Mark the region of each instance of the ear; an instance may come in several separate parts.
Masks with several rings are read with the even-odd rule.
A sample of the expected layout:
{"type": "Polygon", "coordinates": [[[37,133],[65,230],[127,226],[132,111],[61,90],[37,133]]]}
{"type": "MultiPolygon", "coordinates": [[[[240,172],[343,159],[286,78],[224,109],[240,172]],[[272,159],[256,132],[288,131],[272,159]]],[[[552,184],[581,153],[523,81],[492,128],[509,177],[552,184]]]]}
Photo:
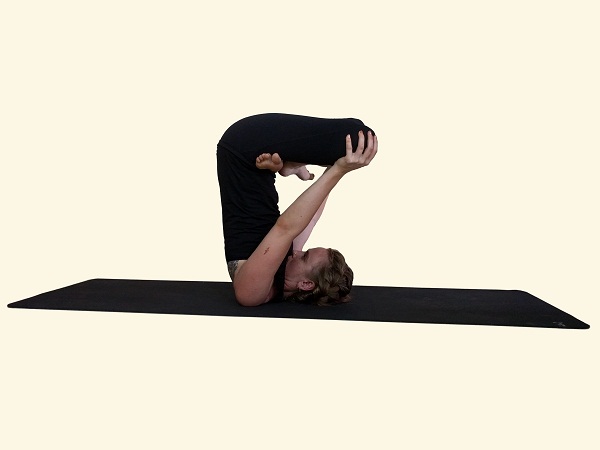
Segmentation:
{"type": "Polygon", "coordinates": [[[298,283],[298,288],[303,291],[312,291],[315,287],[315,283],[312,281],[307,279],[299,282],[298,283]]]}

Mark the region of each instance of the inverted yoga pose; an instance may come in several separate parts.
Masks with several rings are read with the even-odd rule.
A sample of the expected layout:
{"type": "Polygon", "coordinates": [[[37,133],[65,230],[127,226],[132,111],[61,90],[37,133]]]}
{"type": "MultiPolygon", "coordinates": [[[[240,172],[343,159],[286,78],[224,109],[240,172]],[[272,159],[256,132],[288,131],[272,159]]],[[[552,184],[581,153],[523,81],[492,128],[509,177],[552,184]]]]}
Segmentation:
{"type": "Polygon", "coordinates": [[[324,305],[348,302],[354,274],[339,251],[320,247],[303,251],[303,247],[321,215],[330,192],[347,173],[369,165],[377,152],[377,136],[358,119],[327,119],[287,114],[261,114],[240,120],[227,129],[217,146],[217,168],[221,199],[226,261],[233,284],[236,300],[243,306],[255,306],[274,300],[282,299],[324,305]],[[326,166],[325,172],[316,180],[280,215],[278,205],[278,196],[275,186],[275,173],[285,176],[296,175],[305,182],[315,178],[306,168],[307,164],[326,166]]]}

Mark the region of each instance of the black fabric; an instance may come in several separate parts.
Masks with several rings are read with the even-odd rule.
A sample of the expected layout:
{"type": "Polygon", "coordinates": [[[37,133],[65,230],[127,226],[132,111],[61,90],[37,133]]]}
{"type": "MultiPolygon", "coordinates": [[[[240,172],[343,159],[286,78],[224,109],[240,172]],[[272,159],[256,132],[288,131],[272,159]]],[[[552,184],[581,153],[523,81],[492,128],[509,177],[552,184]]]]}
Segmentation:
{"type": "Polygon", "coordinates": [[[358,133],[361,129],[365,134],[365,145],[367,131],[375,132],[360,120],[353,118],[335,119],[321,118],[289,114],[275,113],[268,113],[247,117],[236,122],[227,129],[217,145],[240,154],[248,164],[253,167],[256,157],[263,153],[278,153],[284,161],[290,161],[318,165],[332,165],[336,160],[345,155],[346,141],[346,135],[350,134],[354,150],[358,143],[358,133]]]}
{"type": "Polygon", "coordinates": [[[219,146],[217,150],[217,166],[222,208],[222,218],[226,261],[247,260],[276,222],[280,214],[278,203],[279,198],[274,185],[275,175],[267,170],[259,170],[252,164],[243,160],[238,154],[219,146]]]}
{"type": "Polygon", "coordinates": [[[230,282],[165,281],[104,279],[94,279],[9,304],[13,308],[177,314],[252,317],[298,318],[367,321],[378,322],[398,322],[485,325],[587,329],[589,325],[526,292],[513,290],[444,289],[365,286],[355,286],[352,291],[353,298],[350,303],[326,307],[284,302],[269,303],[256,307],[244,307],[236,304],[230,282]]]}

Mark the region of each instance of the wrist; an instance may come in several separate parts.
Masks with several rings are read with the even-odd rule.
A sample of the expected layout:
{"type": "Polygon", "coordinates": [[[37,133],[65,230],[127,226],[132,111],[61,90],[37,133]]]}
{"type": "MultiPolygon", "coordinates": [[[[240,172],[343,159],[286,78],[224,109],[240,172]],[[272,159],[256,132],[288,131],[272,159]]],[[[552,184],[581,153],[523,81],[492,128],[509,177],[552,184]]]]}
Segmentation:
{"type": "Polygon", "coordinates": [[[329,173],[333,176],[340,178],[341,178],[348,172],[335,163],[334,165],[329,167],[324,173],[329,173]]]}

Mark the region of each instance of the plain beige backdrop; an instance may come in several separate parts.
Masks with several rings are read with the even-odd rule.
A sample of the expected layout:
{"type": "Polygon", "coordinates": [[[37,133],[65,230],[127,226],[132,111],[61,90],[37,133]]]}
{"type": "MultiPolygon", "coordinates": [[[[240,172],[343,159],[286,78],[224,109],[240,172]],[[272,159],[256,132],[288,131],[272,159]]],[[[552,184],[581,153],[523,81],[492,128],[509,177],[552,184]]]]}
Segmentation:
{"type": "MultiPolygon", "coordinates": [[[[255,2],[131,1],[80,2],[4,1],[0,7],[0,186],[2,194],[0,298],[3,304],[96,277],[180,280],[226,280],[215,164],[215,144],[228,126],[243,116],[264,112],[284,112],[325,117],[359,117],[379,134],[380,152],[371,167],[351,174],[337,187],[309,244],[340,248],[355,270],[357,285],[523,289],[592,325],[590,330],[572,330],[175,316],[0,309],[0,447],[7,449],[147,449],[466,448],[471,449],[598,448],[598,324],[599,220],[598,216],[599,86],[599,9],[595,1],[354,1],[255,2]]],[[[278,182],[283,208],[307,185],[289,178],[278,182]]]]}

